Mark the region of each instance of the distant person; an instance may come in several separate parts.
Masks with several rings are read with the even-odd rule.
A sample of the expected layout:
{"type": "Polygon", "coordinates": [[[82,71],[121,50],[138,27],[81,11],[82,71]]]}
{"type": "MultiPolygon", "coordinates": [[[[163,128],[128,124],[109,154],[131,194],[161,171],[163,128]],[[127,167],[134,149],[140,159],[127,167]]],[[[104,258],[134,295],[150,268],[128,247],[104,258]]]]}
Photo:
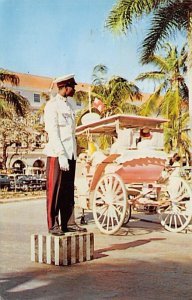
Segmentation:
{"type": "Polygon", "coordinates": [[[45,148],[44,152],[47,156],[47,164],[46,168],[47,178],[47,220],[49,233],[58,236],[64,235],[65,232],[86,231],[86,229],[80,227],[75,223],[74,210],[74,186],[76,162],[77,155],[75,133],[75,114],[70,103],[70,97],[74,96],[76,84],[73,73],[72,75],[68,75],[58,78],[53,82],[57,84],[58,91],[57,95],[47,102],[44,113],[45,129],[47,132],[49,141],[45,148]],[[72,225],[73,226],[69,226],[69,220],[72,225]]]}
{"type": "Polygon", "coordinates": [[[173,167],[179,167],[180,166],[180,162],[181,158],[179,154],[177,153],[175,153],[170,159],[169,161],[169,165],[173,167]]]}

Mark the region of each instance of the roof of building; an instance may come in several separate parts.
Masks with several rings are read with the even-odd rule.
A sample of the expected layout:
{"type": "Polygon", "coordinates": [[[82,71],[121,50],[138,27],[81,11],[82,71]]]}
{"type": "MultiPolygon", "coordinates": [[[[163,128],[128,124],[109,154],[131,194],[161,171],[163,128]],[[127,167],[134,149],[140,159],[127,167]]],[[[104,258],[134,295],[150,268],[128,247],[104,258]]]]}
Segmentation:
{"type": "MultiPolygon", "coordinates": [[[[26,88],[35,89],[49,90],[51,86],[54,79],[54,78],[43,76],[33,75],[29,74],[21,73],[16,72],[15,74],[19,77],[20,81],[19,86],[22,87],[26,88]]],[[[90,85],[91,84],[83,83],[78,83],[76,89],[78,91],[83,91],[88,92],[90,85]]]]}
{"type": "MultiPolygon", "coordinates": [[[[44,76],[34,75],[16,72],[13,72],[19,77],[20,81],[19,86],[25,88],[33,89],[36,90],[36,89],[41,90],[47,91],[51,88],[52,84],[52,83],[55,78],[48,77],[44,76]]],[[[78,91],[89,92],[91,85],[92,84],[84,83],[78,83],[76,87],[76,91],[78,91]]],[[[138,102],[138,106],[139,104],[144,102],[149,98],[151,94],[147,93],[142,93],[142,97],[141,101],[139,101],[135,99],[134,102],[138,102]]]]}
{"type": "Polygon", "coordinates": [[[49,89],[53,80],[53,78],[42,76],[33,75],[29,74],[19,73],[15,73],[19,78],[20,79],[19,86],[24,87],[32,88],[36,89],[36,88],[44,90],[49,89]]]}

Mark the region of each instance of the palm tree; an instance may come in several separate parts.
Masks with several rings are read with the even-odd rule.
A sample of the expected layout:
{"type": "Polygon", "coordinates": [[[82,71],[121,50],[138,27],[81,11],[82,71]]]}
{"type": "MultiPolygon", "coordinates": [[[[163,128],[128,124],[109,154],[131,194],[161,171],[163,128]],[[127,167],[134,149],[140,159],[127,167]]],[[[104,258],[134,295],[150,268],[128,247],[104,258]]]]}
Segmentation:
{"type": "Polygon", "coordinates": [[[92,94],[93,96],[98,98],[104,103],[105,107],[105,109],[104,114],[111,115],[119,113],[121,114],[124,113],[131,113],[136,114],[139,110],[138,106],[134,105],[134,100],[141,100],[142,96],[138,87],[132,82],[131,82],[126,79],[119,76],[114,76],[109,80],[107,81],[105,85],[101,85],[95,86],[92,90],[92,94]]]}
{"type": "Polygon", "coordinates": [[[166,55],[163,56],[155,54],[150,57],[147,64],[152,64],[158,70],[142,73],[135,79],[140,81],[147,80],[152,80],[158,84],[153,94],[149,98],[141,107],[140,114],[145,116],[153,114],[159,115],[159,114],[170,120],[169,124],[165,131],[165,147],[168,151],[173,150],[180,149],[180,152],[186,152],[186,145],[189,148],[190,143],[184,130],[186,127],[186,121],[189,120],[188,113],[188,89],[185,82],[185,78],[187,53],[184,46],[179,53],[177,46],[176,47],[168,43],[164,45],[166,55]]]}
{"type": "Polygon", "coordinates": [[[129,102],[136,100],[141,100],[142,96],[138,87],[134,83],[129,81],[126,79],[119,76],[113,76],[107,81],[107,76],[108,68],[104,65],[100,64],[95,66],[93,70],[93,76],[92,74],[93,81],[93,85],[91,91],[91,95],[93,98],[97,97],[103,102],[105,106],[105,111],[102,113],[109,115],[120,113],[134,113],[134,114],[138,112],[138,107],[129,102]]]}
{"type": "Polygon", "coordinates": [[[150,58],[160,47],[162,42],[177,30],[183,30],[187,33],[188,43],[188,75],[189,97],[190,128],[192,124],[192,4],[191,0],[118,0],[117,4],[112,8],[106,22],[106,26],[116,33],[126,33],[128,29],[130,29],[135,20],[139,20],[143,16],[148,15],[152,15],[151,26],[142,44],[141,62],[145,63],[150,60],[150,58]]]}
{"type": "Polygon", "coordinates": [[[28,111],[29,111],[30,105],[29,101],[24,97],[16,93],[4,86],[5,81],[13,86],[14,84],[15,86],[19,85],[19,77],[13,73],[7,70],[1,69],[0,70],[0,116],[3,117],[12,117],[13,110],[18,116],[25,116],[28,111]]]}
{"type": "Polygon", "coordinates": [[[163,115],[168,118],[173,116],[174,118],[178,116],[182,108],[188,107],[188,89],[185,82],[186,62],[187,57],[187,53],[184,46],[179,53],[178,48],[168,43],[164,44],[165,55],[161,55],[155,54],[151,56],[147,63],[152,65],[158,70],[143,73],[139,74],[136,79],[137,81],[151,80],[155,83],[158,83],[153,94],[149,98],[141,107],[141,115],[148,115],[154,113],[163,115]]]}

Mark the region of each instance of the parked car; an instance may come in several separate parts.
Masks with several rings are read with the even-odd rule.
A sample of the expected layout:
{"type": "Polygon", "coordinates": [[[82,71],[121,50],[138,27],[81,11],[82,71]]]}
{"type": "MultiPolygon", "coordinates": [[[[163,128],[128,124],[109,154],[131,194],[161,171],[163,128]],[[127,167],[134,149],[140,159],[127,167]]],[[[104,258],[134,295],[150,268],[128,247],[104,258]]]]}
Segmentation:
{"type": "Polygon", "coordinates": [[[41,190],[46,190],[46,179],[44,178],[37,178],[38,182],[39,185],[41,190]]]}
{"type": "Polygon", "coordinates": [[[9,188],[12,190],[26,191],[45,190],[46,188],[46,180],[47,179],[38,177],[31,175],[11,174],[10,176],[9,174],[10,183],[11,187],[9,188]]]}
{"type": "Polygon", "coordinates": [[[18,178],[19,175],[20,177],[20,174],[9,174],[8,177],[10,181],[10,189],[13,190],[15,189],[16,182],[18,178]]]}
{"type": "Polygon", "coordinates": [[[8,176],[3,174],[0,174],[0,189],[5,189],[10,190],[11,184],[10,185],[10,180],[8,176]]]}
{"type": "Polygon", "coordinates": [[[17,189],[24,191],[31,191],[38,190],[40,189],[40,185],[37,179],[34,177],[30,175],[22,175],[21,177],[20,175],[16,181],[16,185],[17,189]]]}

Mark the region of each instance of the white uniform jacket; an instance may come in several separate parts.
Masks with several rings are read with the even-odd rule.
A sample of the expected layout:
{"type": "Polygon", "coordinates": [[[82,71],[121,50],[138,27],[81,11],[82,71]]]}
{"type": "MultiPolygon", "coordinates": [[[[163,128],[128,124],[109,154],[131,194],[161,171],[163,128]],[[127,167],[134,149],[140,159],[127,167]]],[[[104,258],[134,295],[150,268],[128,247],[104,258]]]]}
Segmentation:
{"type": "Polygon", "coordinates": [[[49,100],[46,105],[44,111],[45,130],[48,134],[48,142],[43,152],[48,156],[57,157],[61,155],[65,155],[68,159],[72,159],[73,155],[75,160],[77,157],[76,147],[75,128],[75,114],[72,106],[68,103],[67,98],[62,97],[62,96],[58,94],[49,100]]]}

